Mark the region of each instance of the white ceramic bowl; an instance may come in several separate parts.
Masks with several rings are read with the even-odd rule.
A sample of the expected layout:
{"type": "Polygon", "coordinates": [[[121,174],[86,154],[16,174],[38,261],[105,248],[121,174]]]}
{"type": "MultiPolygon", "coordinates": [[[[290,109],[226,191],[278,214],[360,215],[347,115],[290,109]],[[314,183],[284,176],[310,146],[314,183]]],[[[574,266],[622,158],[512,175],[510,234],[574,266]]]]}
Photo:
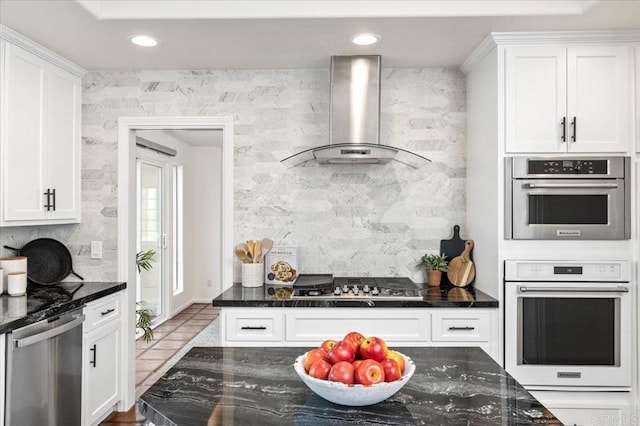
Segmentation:
{"type": "Polygon", "coordinates": [[[305,384],[314,392],[321,397],[336,404],[351,406],[363,406],[372,405],[385,400],[395,394],[407,383],[414,373],[416,368],[412,360],[406,355],[402,354],[405,360],[405,366],[403,374],[398,380],[391,382],[385,382],[368,386],[357,384],[351,385],[314,378],[310,376],[305,372],[304,367],[305,353],[296,359],[294,363],[294,368],[297,373],[305,384]]]}

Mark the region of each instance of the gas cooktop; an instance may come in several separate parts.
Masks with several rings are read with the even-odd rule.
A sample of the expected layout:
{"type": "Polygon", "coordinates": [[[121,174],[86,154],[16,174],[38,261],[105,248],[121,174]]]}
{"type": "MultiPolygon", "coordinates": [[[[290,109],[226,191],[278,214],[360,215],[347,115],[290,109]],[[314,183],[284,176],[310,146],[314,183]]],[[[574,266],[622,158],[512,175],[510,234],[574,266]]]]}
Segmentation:
{"type": "MultiPolygon", "coordinates": [[[[399,277],[334,277],[330,274],[312,275],[303,275],[299,276],[292,288],[290,299],[341,300],[423,300],[420,289],[414,282],[407,278],[399,277]]],[[[275,286],[266,288],[267,294],[275,294],[277,290],[275,286]]]]}

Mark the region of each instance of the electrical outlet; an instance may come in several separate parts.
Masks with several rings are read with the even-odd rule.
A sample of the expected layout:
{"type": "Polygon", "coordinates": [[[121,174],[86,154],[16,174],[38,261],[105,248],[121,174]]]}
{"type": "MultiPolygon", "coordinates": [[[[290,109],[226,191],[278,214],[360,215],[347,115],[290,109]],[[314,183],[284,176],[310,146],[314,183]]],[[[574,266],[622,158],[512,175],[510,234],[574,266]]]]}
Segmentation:
{"type": "Polygon", "coordinates": [[[91,259],[102,259],[102,241],[91,241],[90,256],[91,259]]]}
{"type": "Polygon", "coordinates": [[[207,280],[207,287],[213,287],[213,284],[211,279],[207,280]]]}

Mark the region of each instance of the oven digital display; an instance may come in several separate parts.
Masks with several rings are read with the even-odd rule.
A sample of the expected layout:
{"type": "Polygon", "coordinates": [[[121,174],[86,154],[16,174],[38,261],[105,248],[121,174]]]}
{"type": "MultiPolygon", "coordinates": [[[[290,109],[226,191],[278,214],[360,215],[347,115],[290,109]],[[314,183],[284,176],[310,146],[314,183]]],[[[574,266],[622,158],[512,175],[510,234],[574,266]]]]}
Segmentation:
{"type": "Polygon", "coordinates": [[[554,275],[582,275],[583,273],[583,268],[579,266],[554,266],[554,275]]]}

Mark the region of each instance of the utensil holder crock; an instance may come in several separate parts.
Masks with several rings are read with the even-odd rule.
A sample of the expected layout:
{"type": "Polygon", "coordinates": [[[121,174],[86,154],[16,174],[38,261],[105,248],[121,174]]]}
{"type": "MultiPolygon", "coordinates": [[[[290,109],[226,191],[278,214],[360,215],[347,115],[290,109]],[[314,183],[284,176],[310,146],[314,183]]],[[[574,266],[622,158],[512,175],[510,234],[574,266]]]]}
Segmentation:
{"type": "Polygon", "coordinates": [[[242,263],[242,287],[261,287],[264,283],[264,263],[242,263]]]}

